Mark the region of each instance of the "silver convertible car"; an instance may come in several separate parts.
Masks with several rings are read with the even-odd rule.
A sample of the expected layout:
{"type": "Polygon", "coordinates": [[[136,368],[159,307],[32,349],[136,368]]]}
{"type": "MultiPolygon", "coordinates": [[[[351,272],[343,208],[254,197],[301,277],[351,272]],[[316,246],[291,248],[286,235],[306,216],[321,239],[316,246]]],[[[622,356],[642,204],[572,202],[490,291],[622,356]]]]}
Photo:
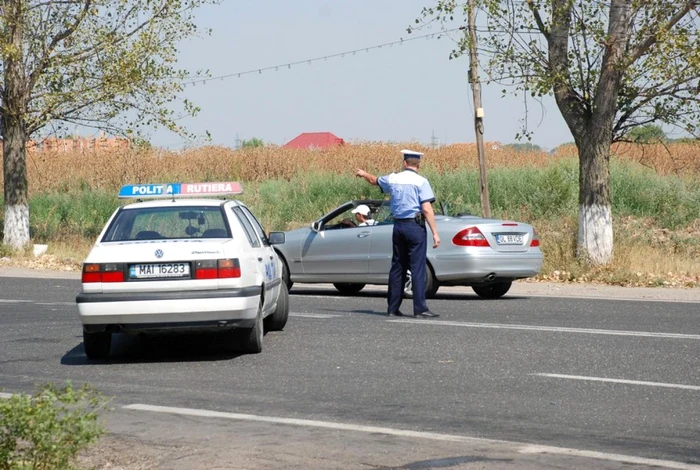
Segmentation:
{"type": "MultiPolygon", "coordinates": [[[[293,283],[331,283],[343,294],[356,294],[368,284],[387,285],[391,265],[393,221],[390,213],[388,200],[354,200],[346,203],[326,214],[307,227],[285,232],[272,232],[269,237],[276,239],[275,247],[283,262],[283,278],[289,289],[293,283]],[[362,204],[369,206],[374,225],[356,226],[351,210],[362,204]]],[[[428,229],[427,278],[426,296],[433,297],[441,286],[471,286],[475,293],[484,298],[499,298],[508,292],[514,280],[535,276],[541,268],[544,259],[536,232],[531,225],[512,221],[488,219],[466,214],[447,215],[445,208],[436,208],[436,224],[441,237],[441,245],[436,249],[432,249],[432,236],[428,229]]],[[[412,295],[410,271],[403,288],[407,298],[412,295]]]]}

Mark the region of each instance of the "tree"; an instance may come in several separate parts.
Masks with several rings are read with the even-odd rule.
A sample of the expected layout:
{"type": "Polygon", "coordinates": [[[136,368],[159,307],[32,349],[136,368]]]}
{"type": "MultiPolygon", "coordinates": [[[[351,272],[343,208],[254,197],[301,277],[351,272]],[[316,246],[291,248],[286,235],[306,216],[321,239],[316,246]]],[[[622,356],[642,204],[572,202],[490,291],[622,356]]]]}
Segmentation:
{"type": "MultiPolygon", "coordinates": [[[[480,11],[487,13],[478,39],[489,59],[487,70],[493,81],[513,86],[515,91],[536,98],[552,94],[573,137],[579,153],[579,176],[578,256],[592,264],[606,264],[613,260],[613,242],[609,172],[610,147],[613,142],[622,140],[633,128],[656,122],[682,127],[691,134],[698,132],[700,112],[700,48],[698,44],[698,18],[695,10],[699,0],[527,0],[521,1],[477,0],[480,11]]],[[[435,5],[423,9],[423,20],[450,21],[465,16],[467,3],[453,0],[437,0],[435,5]]],[[[467,52],[470,39],[465,27],[451,58],[467,52]]]]}
{"type": "Polygon", "coordinates": [[[657,143],[666,141],[666,134],[660,126],[652,124],[648,124],[640,126],[631,129],[625,138],[631,142],[640,143],[657,143]]]}
{"type": "Polygon", "coordinates": [[[529,142],[524,143],[515,143],[507,144],[502,147],[505,149],[511,149],[518,153],[537,152],[541,152],[542,150],[540,146],[529,142]]]}
{"type": "Polygon", "coordinates": [[[187,72],[176,69],[177,42],[197,34],[198,30],[193,21],[194,11],[203,4],[218,2],[214,0],[3,0],[0,4],[0,74],[4,80],[0,85],[0,116],[2,120],[5,219],[4,224],[4,243],[18,249],[29,242],[28,182],[26,166],[26,142],[49,124],[58,132],[70,125],[81,125],[139,139],[145,130],[160,126],[181,134],[187,133],[175,120],[185,114],[194,114],[199,110],[186,100],[175,110],[173,106],[187,72]]]}
{"type": "Polygon", "coordinates": [[[253,148],[264,147],[264,143],[262,139],[254,137],[246,141],[245,139],[244,139],[241,144],[242,149],[243,148],[253,148]]]}

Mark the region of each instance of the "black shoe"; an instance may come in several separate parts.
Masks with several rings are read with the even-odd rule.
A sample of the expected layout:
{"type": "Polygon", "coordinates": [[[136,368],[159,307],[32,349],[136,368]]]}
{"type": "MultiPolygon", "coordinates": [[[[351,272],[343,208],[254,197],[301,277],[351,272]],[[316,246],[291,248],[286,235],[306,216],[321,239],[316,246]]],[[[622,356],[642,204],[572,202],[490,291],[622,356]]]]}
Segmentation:
{"type": "Polygon", "coordinates": [[[390,317],[391,316],[395,316],[400,317],[405,316],[401,311],[398,311],[394,312],[387,312],[387,314],[386,315],[390,317]]]}
{"type": "Polygon", "coordinates": [[[425,311],[420,313],[416,313],[413,315],[417,318],[435,318],[439,317],[439,314],[434,313],[430,311],[425,311]]]}

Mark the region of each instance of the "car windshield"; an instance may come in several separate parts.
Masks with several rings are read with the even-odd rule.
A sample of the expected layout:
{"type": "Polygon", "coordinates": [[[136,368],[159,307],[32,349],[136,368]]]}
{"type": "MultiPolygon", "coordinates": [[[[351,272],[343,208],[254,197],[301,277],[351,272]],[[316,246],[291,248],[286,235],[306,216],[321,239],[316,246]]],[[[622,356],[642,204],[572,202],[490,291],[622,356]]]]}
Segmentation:
{"type": "Polygon", "coordinates": [[[111,223],[103,238],[102,242],[119,241],[168,239],[195,238],[226,238],[231,236],[227,230],[222,209],[217,206],[180,206],[178,207],[152,207],[122,210],[111,223]]]}

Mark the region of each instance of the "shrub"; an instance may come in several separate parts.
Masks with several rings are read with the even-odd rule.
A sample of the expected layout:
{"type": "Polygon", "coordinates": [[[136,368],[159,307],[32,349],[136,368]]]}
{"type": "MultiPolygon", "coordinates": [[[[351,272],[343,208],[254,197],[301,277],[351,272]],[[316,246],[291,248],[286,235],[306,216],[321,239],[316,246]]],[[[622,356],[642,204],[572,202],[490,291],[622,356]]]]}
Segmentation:
{"type": "Polygon", "coordinates": [[[103,430],[97,421],[97,412],[106,405],[106,400],[98,393],[86,385],[76,390],[69,381],[64,388],[60,389],[50,384],[41,387],[34,395],[16,394],[5,400],[0,400],[0,470],[26,469],[41,470],[62,470],[71,468],[77,453],[103,435],[103,430]]]}

